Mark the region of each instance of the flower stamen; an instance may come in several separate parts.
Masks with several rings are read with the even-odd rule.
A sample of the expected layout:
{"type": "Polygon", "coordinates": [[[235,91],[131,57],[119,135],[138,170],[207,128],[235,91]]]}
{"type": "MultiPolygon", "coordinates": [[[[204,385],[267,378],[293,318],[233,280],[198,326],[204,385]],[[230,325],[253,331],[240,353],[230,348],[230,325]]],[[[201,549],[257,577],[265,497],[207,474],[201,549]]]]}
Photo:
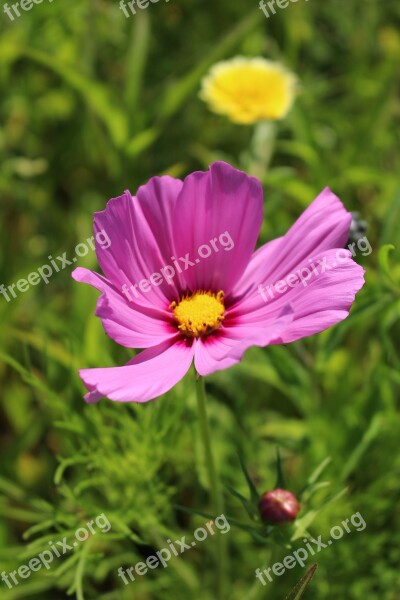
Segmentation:
{"type": "Polygon", "coordinates": [[[197,338],[204,335],[207,335],[220,327],[224,318],[225,309],[224,302],[224,294],[222,290],[216,294],[209,291],[198,291],[193,294],[185,296],[178,302],[171,302],[170,307],[174,313],[175,319],[179,323],[178,328],[183,333],[188,336],[197,338]]]}

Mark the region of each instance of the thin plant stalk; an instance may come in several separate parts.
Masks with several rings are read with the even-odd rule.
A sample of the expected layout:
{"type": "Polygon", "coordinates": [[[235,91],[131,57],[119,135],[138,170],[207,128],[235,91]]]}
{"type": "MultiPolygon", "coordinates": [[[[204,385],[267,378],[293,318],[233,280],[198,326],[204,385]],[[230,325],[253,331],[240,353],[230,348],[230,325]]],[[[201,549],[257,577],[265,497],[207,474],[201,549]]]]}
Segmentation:
{"type": "MultiPolygon", "coordinates": [[[[224,511],[224,505],[220,481],[216,467],[212,445],[212,441],[210,425],[208,417],[206,396],[205,381],[203,377],[199,377],[196,381],[196,391],[199,421],[199,425],[204,449],[205,461],[210,485],[213,508],[216,516],[220,516],[224,511]]],[[[217,547],[217,559],[218,593],[217,598],[221,600],[225,599],[225,563],[226,553],[224,535],[218,535],[216,539],[217,547]]]]}

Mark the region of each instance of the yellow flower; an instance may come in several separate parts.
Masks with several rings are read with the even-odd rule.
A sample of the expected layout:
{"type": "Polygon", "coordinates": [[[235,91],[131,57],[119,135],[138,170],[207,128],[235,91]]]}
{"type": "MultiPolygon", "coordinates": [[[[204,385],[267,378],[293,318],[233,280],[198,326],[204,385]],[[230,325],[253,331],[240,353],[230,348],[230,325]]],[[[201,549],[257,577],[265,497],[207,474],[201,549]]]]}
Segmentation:
{"type": "Polygon", "coordinates": [[[225,115],[233,122],[243,124],[251,124],[263,120],[276,120],[285,117],[292,105],[295,97],[298,83],[297,78],[280,64],[263,58],[251,58],[237,57],[230,60],[217,63],[210,70],[208,74],[203,80],[200,98],[205,101],[213,112],[225,115]]]}

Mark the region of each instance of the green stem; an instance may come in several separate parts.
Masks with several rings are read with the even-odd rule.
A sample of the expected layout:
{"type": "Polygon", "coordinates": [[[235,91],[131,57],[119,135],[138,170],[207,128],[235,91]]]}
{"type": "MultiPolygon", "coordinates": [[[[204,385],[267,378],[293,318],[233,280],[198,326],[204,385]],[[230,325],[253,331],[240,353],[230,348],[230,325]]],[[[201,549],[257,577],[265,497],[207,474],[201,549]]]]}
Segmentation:
{"type": "Polygon", "coordinates": [[[251,143],[251,160],[248,169],[251,174],[263,180],[267,173],[273,156],[278,127],[277,123],[269,121],[261,121],[255,125],[253,136],[251,143]]]}
{"type": "MultiPolygon", "coordinates": [[[[210,484],[213,507],[216,517],[224,513],[224,506],[223,499],[219,477],[216,468],[212,446],[210,426],[207,413],[205,383],[204,378],[200,377],[196,384],[196,391],[199,420],[199,424],[204,447],[205,459],[210,484]]],[[[216,540],[217,544],[217,563],[218,585],[218,596],[219,600],[225,600],[224,591],[225,558],[226,556],[224,535],[218,535],[216,540]]]]}

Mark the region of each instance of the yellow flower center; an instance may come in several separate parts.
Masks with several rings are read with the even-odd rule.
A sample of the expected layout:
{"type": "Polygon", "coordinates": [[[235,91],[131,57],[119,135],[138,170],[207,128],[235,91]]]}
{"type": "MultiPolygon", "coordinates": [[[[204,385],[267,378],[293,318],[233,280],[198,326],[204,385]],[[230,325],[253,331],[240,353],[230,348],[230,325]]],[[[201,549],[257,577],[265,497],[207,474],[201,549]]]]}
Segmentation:
{"type": "Polygon", "coordinates": [[[178,328],[186,335],[197,338],[203,335],[206,335],[219,328],[224,318],[225,308],[223,300],[225,295],[221,290],[216,294],[209,291],[198,291],[189,296],[183,297],[179,303],[172,302],[170,306],[178,323],[178,328]]]}

